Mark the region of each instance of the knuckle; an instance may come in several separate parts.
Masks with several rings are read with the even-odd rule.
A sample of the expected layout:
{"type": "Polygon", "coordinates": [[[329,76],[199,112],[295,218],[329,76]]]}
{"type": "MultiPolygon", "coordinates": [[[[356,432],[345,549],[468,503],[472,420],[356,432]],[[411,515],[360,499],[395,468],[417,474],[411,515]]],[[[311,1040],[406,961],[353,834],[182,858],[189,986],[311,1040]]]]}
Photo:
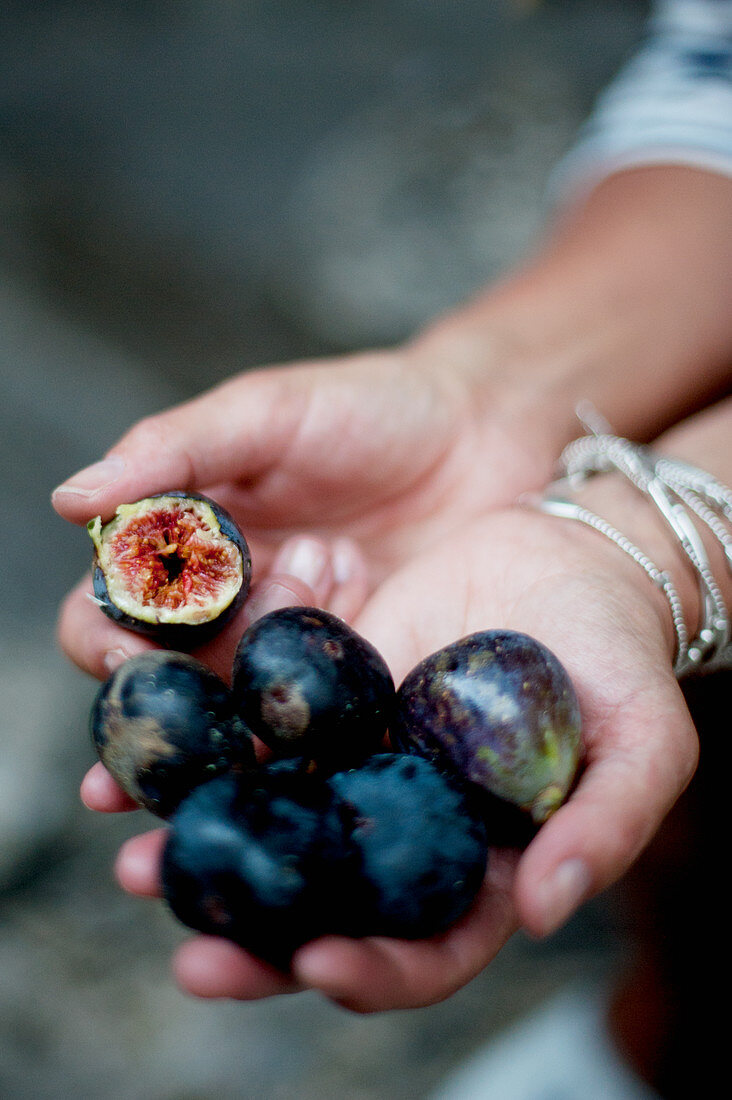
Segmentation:
{"type": "Polygon", "coordinates": [[[143,452],[159,445],[162,433],[162,423],[163,419],[162,415],[144,417],[131,427],[121,441],[124,447],[143,452]]]}
{"type": "Polygon", "coordinates": [[[188,434],[185,420],[178,409],[172,409],[161,413],[144,417],[131,428],[120,443],[120,449],[135,456],[135,462],[142,465],[148,460],[152,469],[162,467],[175,471],[176,485],[166,487],[187,488],[193,486],[195,478],[194,463],[185,443],[188,434]]]}

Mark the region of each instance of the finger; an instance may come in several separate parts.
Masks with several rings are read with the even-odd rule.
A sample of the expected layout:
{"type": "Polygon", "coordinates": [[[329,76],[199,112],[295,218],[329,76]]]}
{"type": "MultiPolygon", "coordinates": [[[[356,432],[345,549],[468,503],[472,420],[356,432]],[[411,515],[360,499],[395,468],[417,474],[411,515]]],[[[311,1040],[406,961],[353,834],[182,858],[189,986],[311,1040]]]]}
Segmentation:
{"type": "Polygon", "coordinates": [[[105,458],[71,477],[54,492],[52,502],[59,514],[72,522],[83,523],[97,515],[109,518],[119,504],[171,489],[199,489],[240,476],[251,480],[273,467],[291,442],[305,409],[306,389],[298,371],[270,369],[231,379],[197,398],[140,421],[117,442],[105,458]]]}
{"type": "Polygon", "coordinates": [[[444,935],[421,941],[410,941],[378,937],[358,941],[337,937],[324,938],[302,947],[293,958],[293,974],[303,985],[319,991],[342,1006],[361,1013],[427,1006],[445,999],[477,975],[492,959],[515,931],[517,921],[511,898],[511,885],[517,857],[513,852],[494,853],[486,879],[471,910],[444,935]]]}
{"type": "Polygon", "coordinates": [[[621,877],[645,847],[692,776],[698,757],[698,738],[677,684],[669,678],[662,688],[651,688],[613,714],[591,748],[586,769],[572,797],[543,825],[522,858],[516,879],[516,903],[523,926],[531,934],[540,938],[556,931],[584,901],[621,877]]]}
{"type": "Polygon", "coordinates": [[[160,874],[163,850],[168,832],[167,828],[163,827],[134,837],[124,843],[118,853],[114,868],[117,880],[122,888],[129,893],[142,897],[158,898],[162,896],[162,886],[160,874]]]}
{"type": "Polygon", "coordinates": [[[138,804],[124,792],[100,761],[91,767],[82,781],[80,792],[82,801],[88,808],[97,812],[112,813],[131,811],[139,808],[138,804]]]}
{"type": "Polygon", "coordinates": [[[72,590],[61,605],[57,630],[59,644],[67,656],[80,668],[98,679],[106,679],[123,661],[137,654],[157,648],[154,643],[142,636],[118,626],[101,611],[93,595],[91,579],[89,575],[72,590]]]}
{"type": "MultiPolygon", "coordinates": [[[[174,971],[180,986],[193,995],[210,998],[227,997],[239,999],[255,999],[293,991],[300,987],[295,980],[255,958],[233,944],[215,937],[199,936],[181,946],[174,961],[174,971]]],[[[160,870],[167,829],[161,828],[132,838],[121,847],[115,865],[117,880],[126,891],[140,897],[157,898],[162,896],[160,870]]]]}
{"type": "Polygon", "coordinates": [[[270,568],[272,574],[281,574],[299,579],[312,590],[314,599],[319,604],[327,598],[333,586],[334,580],[331,548],[328,542],[317,537],[305,534],[286,539],[282,544],[272,561],[270,568]]]}
{"type": "Polygon", "coordinates": [[[272,575],[253,586],[247,600],[235,617],[209,642],[193,651],[195,656],[214,671],[227,683],[231,680],[233,657],[242,635],[253,622],[272,611],[291,606],[313,606],[316,601],[312,589],[295,577],[283,575],[272,575]]]}
{"type": "Polygon", "coordinates": [[[184,991],[200,998],[228,998],[242,1000],[256,1000],[273,996],[296,992],[302,988],[293,978],[269,966],[229,941],[219,938],[207,936],[198,936],[182,945],[178,950],[173,961],[173,969],[177,982],[184,991]]]}
{"type": "MultiPolygon", "coordinates": [[[[115,671],[123,661],[138,654],[160,648],[151,640],[116,624],[103,613],[93,597],[91,578],[86,578],[68,595],[61,606],[57,631],[59,644],[65,653],[79,668],[100,680],[104,680],[115,671]]],[[[315,600],[313,591],[296,578],[280,576],[267,579],[253,586],[249,597],[239,612],[214,639],[194,651],[195,655],[226,681],[230,678],[233,653],[243,632],[253,620],[270,610],[286,606],[312,606],[315,600]]]]}
{"type": "Polygon", "coordinates": [[[306,534],[294,536],[284,542],[273,558],[268,574],[254,586],[240,612],[209,645],[196,650],[196,655],[226,679],[230,676],[231,657],[244,631],[259,618],[273,611],[292,606],[327,608],[345,618],[345,613],[354,617],[365,601],[368,582],[368,572],[364,556],[353,540],[344,538],[331,541],[306,534]]]}
{"type": "Polygon", "coordinates": [[[286,539],[275,556],[271,566],[272,574],[283,574],[298,578],[312,589],[316,606],[327,609],[347,621],[354,619],[365,603],[369,589],[369,573],[364,555],[355,541],[346,537],[337,538],[331,541],[308,535],[301,535],[286,539]]]}
{"type": "Polygon", "coordinates": [[[350,623],[359,615],[367,600],[372,585],[368,566],[364,554],[353,540],[344,537],[334,540],[331,550],[332,554],[333,586],[324,606],[332,612],[350,623]]]}

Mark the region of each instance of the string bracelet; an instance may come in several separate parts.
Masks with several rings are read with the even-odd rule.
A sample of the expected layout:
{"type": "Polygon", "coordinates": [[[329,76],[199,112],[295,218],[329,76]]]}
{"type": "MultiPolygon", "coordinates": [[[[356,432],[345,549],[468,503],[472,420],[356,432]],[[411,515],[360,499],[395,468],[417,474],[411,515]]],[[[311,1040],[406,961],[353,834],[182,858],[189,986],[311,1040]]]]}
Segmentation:
{"type": "Polygon", "coordinates": [[[608,522],[576,502],[555,494],[547,493],[542,497],[532,500],[532,505],[539,510],[551,515],[577,520],[594,529],[608,538],[643,568],[653,583],[662,590],[669,604],[676,638],[676,653],[674,669],[683,667],[688,659],[688,633],[683,614],[682,604],[675,586],[668,572],[661,570],[636,546],[608,522]]]}
{"type": "MultiPolygon", "coordinates": [[[[641,566],[654,584],[662,590],[668,601],[676,638],[674,673],[679,678],[697,670],[732,666],[731,622],[721,588],[715,576],[695,520],[704,525],[722,547],[727,567],[732,573],[732,491],[708,473],[684,462],[657,455],[648,448],[591,426],[589,433],[568,444],[560,457],[560,476],[540,498],[532,498],[532,506],[545,513],[582,522],[607,537],[641,566]],[[571,499],[572,492],[592,477],[613,470],[620,472],[654,505],[678,541],[697,578],[701,604],[701,625],[695,638],[690,640],[677,590],[669,574],[659,568],[625,536],[605,520],[571,499]]],[[[595,417],[595,423],[605,428],[605,422],[595,417]]]]}

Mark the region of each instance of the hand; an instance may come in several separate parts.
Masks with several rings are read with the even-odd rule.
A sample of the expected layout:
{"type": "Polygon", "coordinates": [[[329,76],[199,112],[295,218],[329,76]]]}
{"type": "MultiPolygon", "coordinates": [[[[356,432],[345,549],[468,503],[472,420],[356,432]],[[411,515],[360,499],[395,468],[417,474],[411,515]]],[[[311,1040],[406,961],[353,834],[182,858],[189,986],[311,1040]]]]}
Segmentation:
{"type": "MultiPolygon", "coordinates": [[[[495,625],[525,631],[546,643],[565,665],[576,687],[582,707],[585,769],[571,799],[548,820],[524,853],[496,852],[483,890],[470,913],[445,935],[416,943],[385,939],[349,940],[331,937],[306,945],[295,955],[292,979],[282,977],[230,943],[195,936],[177,954],[176,971],[183,988],[200,995],[254,998],[310,987],[359,1012],[430,1004],[445,998],[484,968],[519,925],[535,936],[549,935],[587,898],[619,878],[646,844],[694,771],[698,751],[695,731],[672,671],[673,637],[666,603],[639,567],[599,534],[574,524],[515,508],[495,511],[414,559],[377,588],[356,619],[355,626],[383,652],[398,679],[423,655],[471,631],[495,625]],[[440,592],[440,600],[425,600],[425,592],[440,592]]],[[[118,877],[127,890],[156,896],[162,830],[131,840],[119,854],[118,877]]],[[[109,778],[97,768],[85,783],[86,800],[97,808],[122,808],[109,778]]]]}
{"type": "MultiPolygon", "coordinates": [[[[719,209],[727,210],[728,186],[712,173],[651,169],[624,173],[604,183],[576,215],[563,218],[552,240],[526,268],[402,351],[249,373],[184,406],[139,424],[111,451],[112,462],[85,472],[54,497],[59,514],[75,522],[111,515],[118,503],[175,486],[209,492],[236,515],[252,545],[257,583],[240,619],[201,655],[225,673],[239,627],[272,596],[329,606],[350,620],[385,653],[397,678],[426,653],[470,629],[502,625],[527,630],[548,643],[580,681],[588,749],[588,770],[572,801],[554,816],[522,858],[510,896],[520,922],[536,935],[555,928],[581,898],[621,875],[693,769],[697,743],[670,669],[670,625],[658,593],[633,563],[591,531],[559,536],[560,521],[511,513],[477,518],[546,483],[561,446],[576,434],[575,402],[587,398],[624,434],[644,439],[719,388],[729,361],[729,311],[722,308],[729,258],[721,243],[719,209]],[[291,561],[304,531],[326,543],[319,571],[291,561]],[[690,270],[695,280],[669,280],[668,272],[690,270]]],[[[474,913],[438,947],[381,943],[309,945],[296,958],[296,979],[362,1009],[437,1001],[485,964],[513,928],[504,862],[494,863],[495,885],[474,913]],[[369,950],[368,979],[355,980],[369,950]]],[[[82,668],[103,677],[117,661],[151,644],[114,626],[85,598],[86,581],[65,602],[59,629],[61,644],[82,668]]],[[[180,978],[192,992],[248,997],[289,987],[225,943],[193,940],[180,978]]],[[[133,842],[121,857],[120,876],[132,890],[156,890],[155,836],[133,842]]],[[[99,809],[122,808],[98,768],[85,784],[85,798],[99,809]]]]}
{"type": "MultiPolygon", "coordinates": [[[[671,166],[621,172],[607,180],[576,210],[565,211],[524,267],[432,325],[404,349],[249,372],[180,407],[142,421],[111,449],[107,462],[84,471],[53,496],[62,517],[81,524],[98,514],[108,518],[119,503],[176,487],[209,492],[236,516],[253,545],[255,576],[264,576],[284,539],[304,531],[331,539],[346,537],[337,571],[342,576],[354,565],[354,539],[371,589],[416,553],[449,534],[457,525],[547,483],[562,446],[578,433],[574,407],[581,401],[592,402],[618,433],[645,440],[726,385],[732,335],[728,300],[730,250],[719,226],[728,225],[730,182],[710,172],[671,166]],[[668,278],[673,271],[694,273],[693,280],[668,278]]],[[[129,653],[145,647],[93,613],[82,586],[66,603],[60,629],[61,644],[78,664],[99,677],[106,674],[105,654],[129,653]]]]}
{"type": "MultiPolygon", "coordinates": [[[[330,569],[340,594],[333,611],[351,618],[367,592],[421,547],[430,544],[485,507],[509,502],[521,491],[544,483],[556,449],[528,414],[518,427],[520,399],[476,379],[472,371],[447,360],[407,351],[356,356],[352,359],[262,370],[238,376],[192,401],[139,423],[115,445],[104,461],[78,475],[54,494],[56,511],[72,522],[85,523],[99,513],[107,519],[119,504],[172,488],[191,488],[211,495],[235,516],[251,545],[256,581],[272,571],[292,572],[286,551],[292,537],[305,532],[326,539],[332,552],[327,563],[315,545],[306,569],[301,542],[296,573],[311,586],[332,587],[321,572],[330,569]]],[[[89,600],[88,578],[68,598],[61,613],[60,641],[69,656],[82,668],[102,678],[118,660],[150,645],[102,618],[89,600]]],[[[232,642],[241,632],[241,618],[204,655],[216,669],[228,668],[232,642]]]]}

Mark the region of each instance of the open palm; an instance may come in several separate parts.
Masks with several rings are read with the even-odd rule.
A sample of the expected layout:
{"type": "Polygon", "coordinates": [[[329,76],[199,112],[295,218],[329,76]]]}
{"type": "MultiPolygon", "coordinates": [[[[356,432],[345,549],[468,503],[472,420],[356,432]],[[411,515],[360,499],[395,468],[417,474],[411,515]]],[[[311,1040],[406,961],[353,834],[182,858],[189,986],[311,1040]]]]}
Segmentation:
{"type": "MultiPolygon", "coordinates": [[[[697,739],[670,668],[672,640],[654,589],[636,566],[592,531],[568,537],[565,524],[513,507],[498,510],[470,523],[413,559],[376,587],[354,624],[382,650],[398,680],[423,655],[474,630],[498,626],[523,631],[541,639],[562,660],[577,688],[583,715],[585,763],[580,782],[568,802],[549,819],[524,853],[494,851],[485,885],[471,911],[447,934],[417,943],[377,938],[359,941],[330,937],[305,946],[295,955],[293,977],[283,978],[230,943],[197,936],[183,947],[177,959],[178,978],[187,989],[203,995],[255,998],[305,987],[315,988],[354,1010],[370,1011],[432,1003],[450,995],[488,963],[520,924],[538,936],[553,931],[581,901],[620,877],[647,842],[695,769],[697,739]]],[[[161,829],[130,841],[120,855],[118,872],[124,885],[135,893],[157,895],[161,829]]],[[[88,782],[93,800],[112,809],[116,795],[98,776],[88,782]]]]}

